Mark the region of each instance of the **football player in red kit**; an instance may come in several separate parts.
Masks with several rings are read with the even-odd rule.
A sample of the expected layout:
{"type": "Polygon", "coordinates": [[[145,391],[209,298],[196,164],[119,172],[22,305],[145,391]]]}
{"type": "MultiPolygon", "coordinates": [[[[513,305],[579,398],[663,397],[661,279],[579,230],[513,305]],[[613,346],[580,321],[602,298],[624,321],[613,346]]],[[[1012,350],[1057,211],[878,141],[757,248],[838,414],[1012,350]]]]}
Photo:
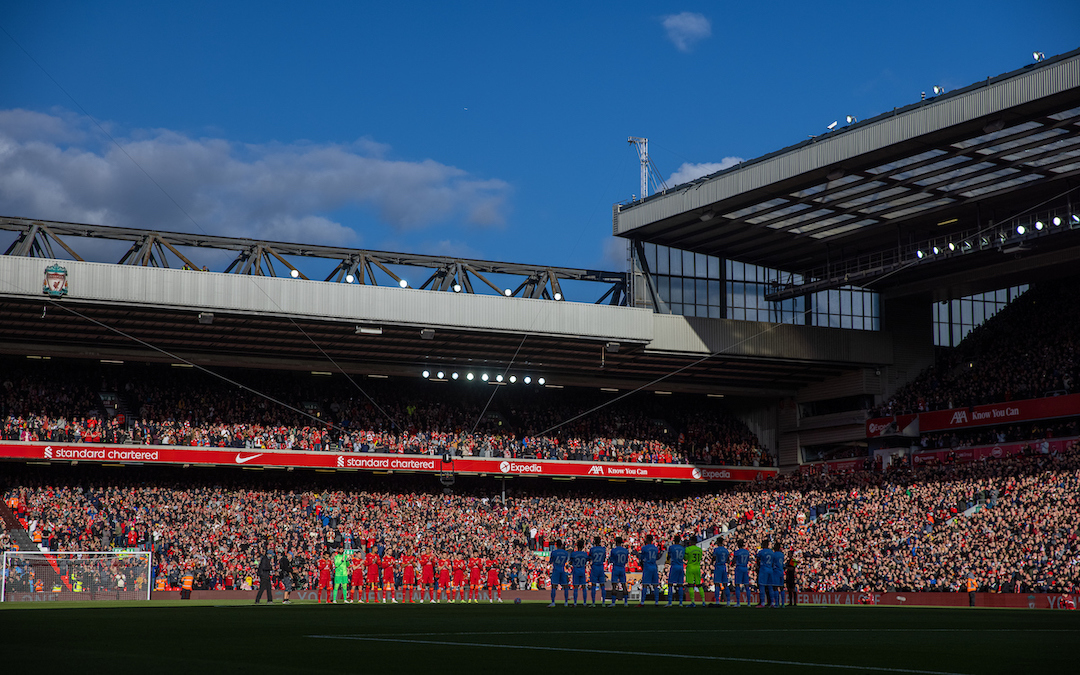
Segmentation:
{"type": "MultiPolygon", "coordinates": [[[[443,597],[449,599],[450,575],[450,569],[451,561],[444,558],[438,561],[439,575],[438,589],[443,595],[443,597]]],[[[438,594],[433,602],[439,602],[438,594]]]]}
{"type": "Polygon", "coordinates": [[[481,576],[483,561],[479,556],[474,555],[468,559],[469,581],[469,602],[478,602],[481,585],[481,576]]]}
{"type": "Polygon", "coordinates": [[[435,558],[431,552],[427,551],[422,554],[420,558],[422,588],[420,602],[424,603],[425,590],[433,603],[435,599],[435,590],[434,586],[435,578],[435,558]]]}
{"type": "Polygon", "coordinates": [[[326,590],[326,601],[329,602],[332,588],[332,581],[333,567],[328,550],[317,562],[317,566],[319,577],[317,589],[317,600],[319,603],[323,602],[323,591],[326,590]]]}
{"type": "Polygon", "coordinates": [[[498,602],[502,602],[501,593],[501,586],[498,575],[498,561],[493,558],[490,558],[485,561],[485,567],[487,571],[487,588],[489,603],[493,602],[497,594],[498,602]]]}
{"type": "Polygon", "coordinates": [[[410,550],[401,558],[402,572],[403,595],[402,602],[413,603],[413,590],[415,585],[416,559],[410,550]]]}
{"type": "Polygon", "coordinates": [[[349,594],[354,597],[356,602],[363,602],[362,597],[364,585],[363,560],[359,554],[354,554],[351,559],[351,564],[350,585],[349,594]]]}
{"type": "Polygon", "coordinates": [[[370,601],[374,602],[382,596],[379,587],[380,558],[374,549],[369,549],[364,562],[367,572],[367,590],[365,594],[366,599],[370,593],[370,601]]]}
{"type": "Polygon", "coordinates": [[[460,554],[454,556],[454,559],[451,564],[453,577],[451,587],[452,591],[451,602],[454,602],[459,599],[463,602],[465,601],[465,582],[466,562],[460,554]]]}
{"type": "Polygon", "coordinates": [[[384,593],[382,600],[384,604],[388,596],[392,603],[397,603],[394,579],[394,574],[397,562],[388,551],[383,557],[381,561],[382,573],[382,586],[384,593]]]}

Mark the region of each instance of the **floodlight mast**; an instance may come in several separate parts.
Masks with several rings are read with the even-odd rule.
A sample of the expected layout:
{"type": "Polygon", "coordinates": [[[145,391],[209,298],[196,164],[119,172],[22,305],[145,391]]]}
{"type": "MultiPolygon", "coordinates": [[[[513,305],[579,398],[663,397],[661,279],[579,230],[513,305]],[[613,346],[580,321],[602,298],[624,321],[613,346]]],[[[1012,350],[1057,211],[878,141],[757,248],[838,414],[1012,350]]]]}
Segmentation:
{"type": "Polygon", "coordinates": [[[628,138],[628,143],[635,145],[639,158],[640,164],[640,199],[645,199],[648,195],[649,161],[648,148],[648,139],[644,138],[632,136],[628,138]]]}

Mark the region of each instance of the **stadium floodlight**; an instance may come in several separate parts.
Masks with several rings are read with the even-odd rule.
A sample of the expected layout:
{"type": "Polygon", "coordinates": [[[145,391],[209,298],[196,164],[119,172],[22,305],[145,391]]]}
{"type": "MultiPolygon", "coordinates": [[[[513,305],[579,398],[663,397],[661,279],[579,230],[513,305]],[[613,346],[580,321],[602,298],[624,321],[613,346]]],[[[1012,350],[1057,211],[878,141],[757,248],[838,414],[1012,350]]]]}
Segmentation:
{"type": "Polygon", "coordinates": [[[990,241],[988,237],[985,236],[980,238],[980,243],[981,247],[984,247],[989,246],[990,241]]]}
{"type": "Polygon", "coordinates": [[[851,115],[847,115],[846,118],[846,124],[850,124],[858,122],[857,118],[855,116],[851,115]]]}
{"type": "Polygon", "coordinates": [[[1072,216],[1071,214],[1071,221],[1073,226],[1080,224],[1080,215],[1073,214],[1072,216]]]}
{"type": "Polygon", "coordinates": [[[453,291],[456,293],[460,293],[463,287],[459,284],[455,283],[453,286],[453,291]]]}
{"type": "Polygon", "coordinates": [[[1060,226],[1062,221],[1060,217],[1055,216],[1052,220],[1051,222],[1052,222],[1054,226],[1060,226]]]}
{"type": "Polygon", "coordinates": [[[291,277],[294,278],[298,278],[299,276],[299,272],[297,269],[293,268],[290,273],[291,277]]]}
{"type": "Polygon", "coordinates": [[[971,250],[973,246],[971,241],[969,240],[965,240],[962,245],[962,249],[966,251],[971,250]]]}
{"type": "Polygon", "coordinates": [[[542,377],[538,379],[538,384],[542,386],[546,384],[546,382],[545,378],[542,377]]]}
{"type": "Polygon", "coordinates": [[[998,237],[1000,242],[1004,243],[1007,239],[1008,237],[1007,233],[1003,231],[998,233],[998,237]]]}
{"type": "Polygon", "coordinates": [[[951,252],[956,250],[956,246],[953,242],[949,242],[947,246],[948,246],[949,251],[951,252]]]}
{"type": "Polygon", "coordinates": [[[496,377],[496,381],[501,383],[504,380],[503,375],[499,374],[496,377]]]}
{"type": "Polygon", "coordinates": [[[470,372],[471,373],[467,373],[466,378],[468,381],[472,381],[474,378],[474,374],[470,372]]]}
{"type": "Polygon", "coordinates": [[[513,295],[512,291],[508,288],[506,290],[505,288],[503,293],[506,297],[510,297],[513,295]]]}
{"type": "Polygon", "coordinates": [[[918,259],[920,259],[924,258],[925,254],[921,249],[916,251],[916,255],[918,259]]]}
{"type": "Polygon", "coordinates": [[[1041,221],[1036,221],[1035,224],[1035,228],[1038,232],[1039,231],[1043,230],[1045,224],[1041,221]]]}
{"type": "Polygon", "coordinates": [[[459,375],[457,372],[453,372],[451,375],[451,379],[455,380],[459,379],[459,375]]]}
{"type": "Polygon", "coordinates": [[[1042,62],[1045,58],[1045,54],[1040,51],[1033,51],[1032,55],[1035,62],[1042,62]]]}
{"type": "Polygon", "coordinates": [[[553,297],[554,297],[554,300],[559,301],[560,301],[564,298],[560,292],[556,292],[553,297]]]}
{"type": "Polygon", "coordinates": [[[399,282],[399,286],[404,289],[408,287],[408,281],[404,279],[400,279],[399,282]]]}
{"type": "Polygon", "coordinates": [[[834,122],[828,125],[826,129],[831,130],[835,129],[838,124],[838,121],[834,121],[834,122]]]}
{"type": "Polygon", "coordinates": [[[934,255],[938,255],[941,251],[942,250],[936,245],[932,247],[932,250],[934,255]]]}
{"type": "Polygon", "coordinates": [[[424,370],[422,373],[422,377],[425,378],[425,379],[430,377],[430,373],[428,370],[424,370]]]}
{"type": "Polygon", "coordinates": [[[516,382],[517,379],[516,376],[512,375],[509,378],[509,382],[512,384],[516,382]]]}
{"type": "Polygon", "coordinates": [[[941,86],[935,85],[932,89],[935,96],[942,94],[945,92],[945,88],[941,86]]]}
{"type": "Polygon", "coordinates": [[[444,379],[445,375],[444,371],[440,371],[436,373],[436,378],[442,380],[440,379],[444,379]]]}
{"type": "Polygon", "coordinates": [[[484,373],[481,376],[481,380],[485,382],[489,381],[489,377],[488,374],[484,373]]]}
{"type": "Polygon", "coordinates": [[[1023,235],[1025,234],[1027,230],[1026,229],[1023,225],[1019,225],[1016,227],[1016,231],[1018,235],[1023,235]]]}
{"type": "Polygon", "coordinates": [[[355,280],[353,275],[351,274],[347,274],[349,275],[346,275],[345,279],[347,283],[352,284],[355,280]]]}
{"type": "Polygon", "coordinates": [[[527,385],[530,384],[532,380],[530,376],[525,376],[523,379],[523,383],[527,385]]]}

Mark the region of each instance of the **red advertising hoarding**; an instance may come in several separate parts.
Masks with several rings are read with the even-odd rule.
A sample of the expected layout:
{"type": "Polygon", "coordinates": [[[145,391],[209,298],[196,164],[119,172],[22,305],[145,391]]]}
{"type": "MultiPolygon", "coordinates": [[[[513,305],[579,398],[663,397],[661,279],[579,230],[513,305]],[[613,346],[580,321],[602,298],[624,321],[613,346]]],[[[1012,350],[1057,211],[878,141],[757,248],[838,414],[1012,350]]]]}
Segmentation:
{"type": "Polygon", "coordinates": [[[621,479],[631,478],[669,480],[746,482],[777,476],[777,468],[698,466],[679,464],[652,464],[510,459],[466,457],[445,464],[440,456],[366,453],[315,452],[249,449],[244,450],[179,446],[158,446],[70,444],[0,441],[0,459],[48,461],[82,461],[130,464],[182,464],[310,468],[350,470],[479,473],[502,475],[521,475],[621,479]]]}
{"type": "MultiPolygon", "coordinates": [[[[981,446],[919,452],[912,455],[912,461],[916,464],[956,462],[964,463],[991,458],[1002,458],[1020,454],[1025,446],[1030,446],[1032,450],[1037,453],[1042,451],[1041,445],[1043,440],[1030,441],[981,446]]],[[[1065,451],[1070,443],[1074,442],[1076,438],[1065,438],[1061,439],[1045,439],[1047,453],[1060,453],[1065,451]]]]}
{"type": "Polygon", "coordinates": [[[910,426],[917,419],[917,428],[920,433],[1009,423],[1080,415],[1080,393],[1062,396],[990,404],[968,408],[959,408],[908,415],[870,419],[866,423],[867,439],[891,433],[895,434],[910,426]],[[894,423],[899,431],[891,429],[894,423]]]}

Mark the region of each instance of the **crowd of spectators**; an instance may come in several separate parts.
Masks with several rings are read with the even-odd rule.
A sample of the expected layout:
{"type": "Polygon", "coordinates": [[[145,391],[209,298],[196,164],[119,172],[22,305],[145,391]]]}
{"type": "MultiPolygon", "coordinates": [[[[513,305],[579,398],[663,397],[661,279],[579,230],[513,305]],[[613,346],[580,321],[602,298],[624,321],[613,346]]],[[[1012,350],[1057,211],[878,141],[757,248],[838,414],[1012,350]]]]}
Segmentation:
{"type": "Polygon", "coordinates": [[[568,424],[561,424],[607,401],[594,392],[504,386],[493,399],[489,385],[460,382],[434,383],[422,380],[360,380],[362,388],[342,377],[328,378],[288,372],[264,373],[241,371],[228,373],[266,396],[260,396],[201,372],[170,369],[163,378],[164,366],[89,366],[75,362],[64,365],[9,363],[0,397],[0,436],[6,440],[199,446],[272,449],[329,450],[472,456],[650,463],[699,463],[756,466],[773,466],[774,459],[745,425],[703,396],[674,396],[668,401],[633,399],[605,407],[602,414],[585,415],[568,424]]]}
{"type": "Polygon", "coordinates": [[[899,390],[885,405],[871,411],[873,416],[904,414],[956,408],[1075,392],[1080,376],[1080,333],[1076,329],[1076,317],[1080,312],[1080,296],[1075,291],[1078,279],[1072,278],[1035,285],[981,325],[973,329],[956,347],[940,350],[936,363],[899,390]]]}
{"type": "Polygon", "coordinates": [[[894,464],[884,471],[789,476],[722,489],[703,485],[649,486],[595,482],[574,484],[532,483],[502,492],[495,480],[473,478],[448,495],[428,476],[327,475],[316,485],[297,475],[226,474],[200,477],[182,469],[128,468],[122,478],[96,467],[20,467],[3,478],[4,500],[12,500],[25,527],[42,532],[42,544],[53,550],[107,550],[113,547],[141,547],[155,551],[155,571],[174,583],[188,569],[196,576],[196,588],[240,588],[252,576],[262,550],[291,551],[301,586],[314,583],[315,560],[326,548],[374,548],[396,554],[479,554],[498,558],[509,576],[542,584],[548,570],[542,551],[553,541],[601,536],[609,546],[617,534],[636,550],[648,533],[663,541],[692,534],[706,538],[717,534],[754,543],[773,538],[797,561],[800,588],[815,591],[956,591],[970,572],[984,590],[1007,592],[1073,592],[1080,583],[1080,450],[1074,442],[1065,452],[1044,455],[1036,453],[972,463],[917,466],[894,464]]]}

